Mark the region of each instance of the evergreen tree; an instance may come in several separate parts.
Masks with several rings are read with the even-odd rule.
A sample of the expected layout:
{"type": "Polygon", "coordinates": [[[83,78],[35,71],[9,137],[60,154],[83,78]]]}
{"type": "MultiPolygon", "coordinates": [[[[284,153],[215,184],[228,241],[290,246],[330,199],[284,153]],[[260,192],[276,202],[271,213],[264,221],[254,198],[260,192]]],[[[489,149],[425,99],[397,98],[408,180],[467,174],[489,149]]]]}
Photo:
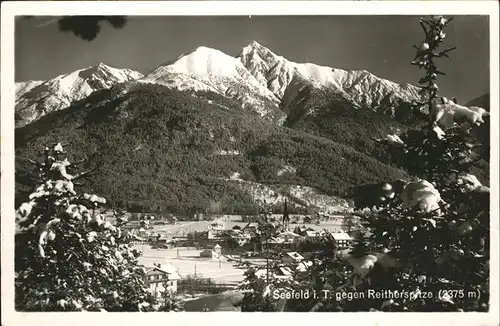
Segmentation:
{"type": "Polygon", "coordinates": [[[349,253],[351,257],[358,258],[362,257],[368,254],[370,251],[368,241],[365,232],[361,231],[359,231],[356,236],[353,242],[353,245],[349,253]]]}
{"type": "MultiPolygon", "coordinates": [[[[130,248],[128,235],[119,228],[128,221],[123,215],[115,211],[114,223],[105,219],[97,210],[106,204],[106,199],[92,194],[78,194],[75,190],[76,179],[83,174],[70,174],[74,166],[64,156],[63,146],[59,143],[50,148],[46,146],[42,160],[32,161],[37,175],[35,188],[29,197],[30,201],[22,204],[16,212],[18,231],[15,238],[15,301],[16,309],[22,311],[150,311],[162,308],[153,295],[147,291],[144,283],[145,269],[137,263],[140,251],[130,248]]],[[[172,308],[168,300],[164,300],[163,310],[172,308]]]]}
{"type": "Polygon", "coordinates": [[[288,228],[288,226],[290,219],[289,215],[288,210],[287,200],[285,199],[283,211],[282,223],[285,228],[288,228]]]}
{"type": "Polygon", "coordinates": [[[417,50],[416,58],[412,63],[426,70],[426,75],[418,82],[423,86],[421,92],[424,99],[423,111],[429,115],[428,124],[417,130],[410,130],[405,136],[406,150],[404,163],[406,169],[420,178],[407,184],[401,196],[376,213],[368,221],[371,234],[372,247],[391,248],[391,254],[398,262],[397,271],[389,277],[385,274],[376,280],[370,276],[370,283],[359,286],[374,288],[374,283],[385,287],[415,293],[433,293],[433,298],[418,298],[414,300],[393,300],[393,306],[413,311],[430,311],[465,310],[482,311],[487,310],[488,301],[489,219],[489,189],[478,184],[468,188],[463,185],[463,180],[471,177],[468,173],[477,161],[478,154],[471,149],[482,145],[473,144],[474,140],[469,131],[472,125],[468,118],[478,118],[472,114],[464,119],[457,119],[466,108],[457,106],[438,96],[437,75],[445,75],[437,67],[434,59],[447,56],[453,48],[442,51],[438,50],[446,35],[443,30],[452,19],[434,15],[429,19],[421,19],[421,25],[425,33],[425,40],[417,50]]]}
{"type": "Polygon", "coordinates": [[[342,222],[342,227],[347,233],[351,234],[353,230],[354,230],[356,226],[356,222],[354,216],[351,214],[347,214],[349,215],[344,216],[342,222]]]}

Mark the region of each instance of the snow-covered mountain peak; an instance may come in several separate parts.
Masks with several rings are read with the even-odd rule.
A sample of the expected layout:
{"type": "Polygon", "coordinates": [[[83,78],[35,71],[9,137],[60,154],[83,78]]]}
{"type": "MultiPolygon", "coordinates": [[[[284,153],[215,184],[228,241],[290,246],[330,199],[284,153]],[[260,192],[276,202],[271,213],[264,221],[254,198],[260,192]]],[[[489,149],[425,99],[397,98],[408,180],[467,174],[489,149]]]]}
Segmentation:
{"type": "Polygon", "coordinates": [[[242,49],[238,57],[238,58],[245,67],[261,85],[268,88],[280,101],[283,97],[287,86],[291,81],[295,74],[295,68],[293,64],[283,57],[276,54],[267,48],[255,41],[253,41],[242,49]]]}
{"type": "Polygon", "coordinates": [[[200,45],[193,51],[181,56],[174,61],[159,66],[139,81],[146,83],[156,83],[181,90],[204,91],[215,92],[239,101],[244,109],[250,108],[264,117],[277,118],[283,120],[284,113],[278,109],[279,101],[267,87],[258,82],[252,74],[247,70],[239,59],[228,55],[219,50],[200,45]]]}
{"type": "Polygon", "coordinates": [[[97,78],[104,78],[111,79],[113,83],[118,82],[135,80],[143,77],[142,73],[128,69],[122,69],[114,68],[105,64],[101,62],[99,63],[77,71],[80,78],[88,79],[97,78]]]}
{"type": "Polygon", "coordinates": [[[68,73],[59,75],[52,79],[44,81],[31,81],[16,83],[16,127],[25,125],[51,112],[63,109],[71,105],[71,103],[86,97],[95,91],[110,88],[116,84],[135,80],[144,76],[140,73],[129,69],[119,69],[111,67],[102,63],[94,65],[68,73]]]}
{"type": "Polygon", "coordinates": [[[254,40],[253,40],[246,46],[248,47],[261,48],[265,48],[265,47],[261,45],[258,41],[254,40]]]}
{"type": "MultiPolygon", "coordinates": [[[[92,75],[97,74],[108,71],[112,71],[116,68],[113,68],[101,62],[100,63],[93,65],[89,66],[89,67],[77,70],[78,71],[80,72],[80,76],[81,76],[85,75],[89,77],[92,75]]],[[[115,69],[117,70],[119,70],[119,69],[115,69]]]]}
{"type": "Polygon", "coordinates": [[[268,60],[272,58],[277,59],[284,59],[283,57],[276,54],[266,47],[254,40],[246,46],[242,48],[238,57],[245,65],[245,61],[253,60],[257,57],[268,60]]]}
{"type": "Polygon", "coordinates": [[[193,51],[180,57],[173,63],[167,66],[169,71],[191,75],[206,75],[222,77],[232,77],[240,74],[239,70],[243,68],[236,58],[230,56],[218,50],[203,46],[197,48],[193,51]]]}

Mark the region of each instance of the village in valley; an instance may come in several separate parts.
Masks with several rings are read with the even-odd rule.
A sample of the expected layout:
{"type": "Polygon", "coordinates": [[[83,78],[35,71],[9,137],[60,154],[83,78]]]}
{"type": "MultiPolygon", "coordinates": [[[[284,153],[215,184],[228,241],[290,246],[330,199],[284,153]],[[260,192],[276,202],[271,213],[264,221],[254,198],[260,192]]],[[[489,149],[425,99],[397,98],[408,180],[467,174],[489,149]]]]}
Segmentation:
{"type": "Polygon", "coordinates": [[[307,244],[330,234],[339,252],[348,252],[355,236],[356,230],[360,230],[359,217],[350,212],[333,214],[317,213],[312,216],[308,215],[288,214],[285,202],[283,214],[262,214],[258,216],[196,214],[191,221],[182,220],[172,214],[154,214],[136,213],[128,214],[129,222],[126,227],[131,236],[133,247],[142,251],[139,261],[146,269],[145,282],[151,292],[160,297],[168,293],[189,300],[238,288],[244,280],[244,273],[249,266],[255,267],[257,276],[264,279],[270,275],[273,279],[291,279],[294,273],[289,266],[296,266],[298,272],[305,272],[311,263],[307,258],[311,250],[307,244]]]}

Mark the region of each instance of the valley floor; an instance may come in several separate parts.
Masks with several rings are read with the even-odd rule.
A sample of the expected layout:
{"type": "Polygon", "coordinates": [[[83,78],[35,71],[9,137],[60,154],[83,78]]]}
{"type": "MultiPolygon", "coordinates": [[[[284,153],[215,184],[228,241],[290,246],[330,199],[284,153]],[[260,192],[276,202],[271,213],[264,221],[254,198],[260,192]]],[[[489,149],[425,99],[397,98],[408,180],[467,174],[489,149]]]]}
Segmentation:
{"type": "Polygon", "coordinates": [[[181,277],[194,276],[201,278],[209,278],[215,282],[231,285],[235,285],[243,280],[245,270],[234,267],[234,263],[230,262],[224,258],[215,260],[204,258],[200,258],[200,254],[203,250],[202,249],[184,248],[160,249],[153,249],[148,245],[137,245],[136,248],[142,250],[143,254],[139,259],[139,263],[152,267],[154,263],[166,264],[170,264],[174,266],[181,277]]]}

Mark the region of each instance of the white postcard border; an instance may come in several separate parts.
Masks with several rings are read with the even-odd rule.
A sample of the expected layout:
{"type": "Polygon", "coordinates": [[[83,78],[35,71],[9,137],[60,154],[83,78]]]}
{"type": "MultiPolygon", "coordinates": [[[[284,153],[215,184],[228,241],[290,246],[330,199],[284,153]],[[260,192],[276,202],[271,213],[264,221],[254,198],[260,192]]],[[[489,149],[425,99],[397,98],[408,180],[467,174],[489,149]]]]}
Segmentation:
{"type": "Polygon", "coordinates": [[[16,2],[2,2],[1,7],[1,205],[1,267],[2,325],[69,325],[108,324],[131,325],[163,322],[172,325],[214,324],[219,325],[247,325],[279,323],[303,324],[320,323],[347,323],[379,325],[499,325],[499,266],[498,262],[499,236],[499,206],[496,198],[500,198],[498,182],[499,153],[498,149],[499,139],[498,129],[499,115],[499,61],[499,6],[497,1],[87,1],[20,1],[16,2]],[[491,148],[490,172],[491,188],[491,285],[490,313],[278,313],[185,312],[179,313],[20,313],[14,311],[14,269],[13,265],[14,247],[14,115],[15,90],[14,75],[14,24],[16,15],[58,16],[63,15],[128,15],[133,16],[206,15],[393,15],[427,15],[431,14],[460,15],[490,15],[490,54],[491,148]]]}

